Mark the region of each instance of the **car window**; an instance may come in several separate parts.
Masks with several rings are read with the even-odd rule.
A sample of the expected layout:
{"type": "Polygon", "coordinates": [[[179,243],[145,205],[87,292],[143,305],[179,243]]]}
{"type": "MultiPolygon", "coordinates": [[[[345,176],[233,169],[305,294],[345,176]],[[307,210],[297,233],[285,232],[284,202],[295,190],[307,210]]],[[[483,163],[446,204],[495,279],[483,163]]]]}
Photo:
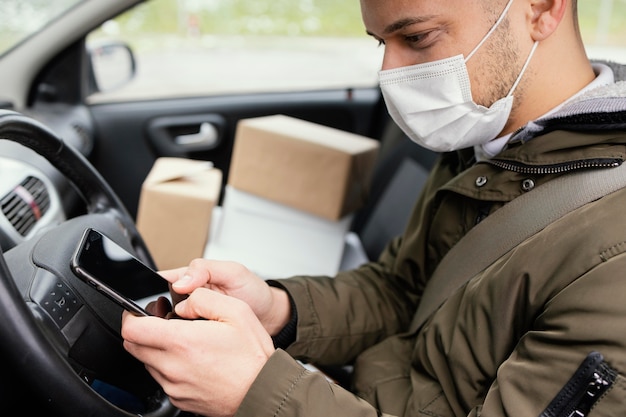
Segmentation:
{"type": "MultiPolygon", "coordinates": [[[[135,54],[137,75],[133,81],[117,90],[92,96],[90,100],[124,98],[147,98],[261,92],[274,92],[318,89],[372,87],[377,85],[377,73],[382,61],[383,48],[366,34],[361,20],[359,0],[151,0],[104,24],[87,38],[90,44],[121,40],[129,44],[135,54]]],[[[581,26],[590,57],[626,62],[626,0],[578,0],[581,26]]]]}
{"type": "Polygon", "coordinates": [[[589,57],[593,59],[606,59],[622,63],[626,63],[626,0],[578,0],[579,14],[581,29],[589,57]]]}
{"type": "Polygon", "coordinates": [[[133,9],[113,20],[107,22],[89,36],[88,44],[101,44],[105,41],[124,41],[130,45],[136,57],[137,73],[135,80],[115,92],[96,95],[91,99],[123,97],[139,98],[260,92],[266,92],[375,86],[383,50],[366,33],[361,19],[359,2],[355,0],[152,0],[133,9]]]}
{"type": "Polygon", "coordinates": [[[0,0],[0,56],[30,36],[34,34],[71,8],[84,0],[0,0]]]}

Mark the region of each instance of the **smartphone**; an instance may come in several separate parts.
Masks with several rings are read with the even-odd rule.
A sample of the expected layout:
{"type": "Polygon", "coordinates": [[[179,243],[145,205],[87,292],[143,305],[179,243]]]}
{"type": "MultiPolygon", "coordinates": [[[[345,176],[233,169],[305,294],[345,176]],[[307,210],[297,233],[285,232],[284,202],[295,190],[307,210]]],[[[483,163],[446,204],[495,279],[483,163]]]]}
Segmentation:
{"type": "Polygon", "coordinates": [[[97,230],[88,227],[84,233],[76,250],[71,259],[71,268],[78,277],[89,284],[132,313],[145,316],[150,315],[145,309],[140,306],[143,300],[156,298],[156,296],[169,291],[168,282],[154,270],[135,257],[125,249],[97,230]]]}

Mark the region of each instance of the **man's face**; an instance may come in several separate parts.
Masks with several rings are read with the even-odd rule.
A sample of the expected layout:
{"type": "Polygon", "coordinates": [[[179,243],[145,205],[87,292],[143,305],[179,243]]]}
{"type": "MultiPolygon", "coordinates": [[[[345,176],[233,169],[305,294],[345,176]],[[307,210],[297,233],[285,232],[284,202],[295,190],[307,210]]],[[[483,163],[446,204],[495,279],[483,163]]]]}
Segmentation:
{"type": "MultiPolygon", "coordinates": [[[[461,54],[466,57],[480,42],[494,24],[506,5],[507,0],[361,0],[362,16],[367,32],[382,44],[385,49],[382,66],[384,70],[435,61],[461,54]]],[[[479,104],[489,106],[506,95],[519,73],[519,49],[509,23],[511,14],[515,10],[513,6],[505,20],[467,63],[471,81],[474,100],[479,104]]]]}

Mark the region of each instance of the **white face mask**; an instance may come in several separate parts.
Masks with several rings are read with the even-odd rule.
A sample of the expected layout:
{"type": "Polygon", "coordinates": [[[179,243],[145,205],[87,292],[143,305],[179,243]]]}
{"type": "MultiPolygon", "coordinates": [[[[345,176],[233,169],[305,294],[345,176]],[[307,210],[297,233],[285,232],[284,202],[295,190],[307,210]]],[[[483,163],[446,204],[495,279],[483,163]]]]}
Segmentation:
{"type": "Polygon", "coordinates": [[[400,68],[380,71],[379,76],[380,86],[390,115],[402,130],[415,142],[424,147],[437,152],[452,151],[487,142],[495,138],[503,129],[509,117],[513,101],[512,94],[524,74],[538,43],[535,43],[516,81],[507,96],[497,101],[489,108],[477,104],[473,101],[466,63],[494,31],[503,20],[513,1],[509,1],[499,19],[466,59],[461,55],[437,61],[400,68]]]}

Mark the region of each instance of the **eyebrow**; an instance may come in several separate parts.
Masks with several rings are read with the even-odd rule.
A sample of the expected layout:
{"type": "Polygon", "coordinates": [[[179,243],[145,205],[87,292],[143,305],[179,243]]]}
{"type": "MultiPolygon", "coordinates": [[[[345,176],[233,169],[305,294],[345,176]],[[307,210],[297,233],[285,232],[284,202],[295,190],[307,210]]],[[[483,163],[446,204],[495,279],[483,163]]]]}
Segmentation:
{"type": "MultiPolygon", "coordinates": [[[[428,21],[435,17],[434,15],[428,15],[415,18],[407,18],[401,19],[389,25],[384,29],[383,34],[387,35],[403,29],[410,26],[414,24],[421,23],[428,21]]],[[[367,30],[367,34],[371,36],[375,37],[377,36],[367,30]]]]}

